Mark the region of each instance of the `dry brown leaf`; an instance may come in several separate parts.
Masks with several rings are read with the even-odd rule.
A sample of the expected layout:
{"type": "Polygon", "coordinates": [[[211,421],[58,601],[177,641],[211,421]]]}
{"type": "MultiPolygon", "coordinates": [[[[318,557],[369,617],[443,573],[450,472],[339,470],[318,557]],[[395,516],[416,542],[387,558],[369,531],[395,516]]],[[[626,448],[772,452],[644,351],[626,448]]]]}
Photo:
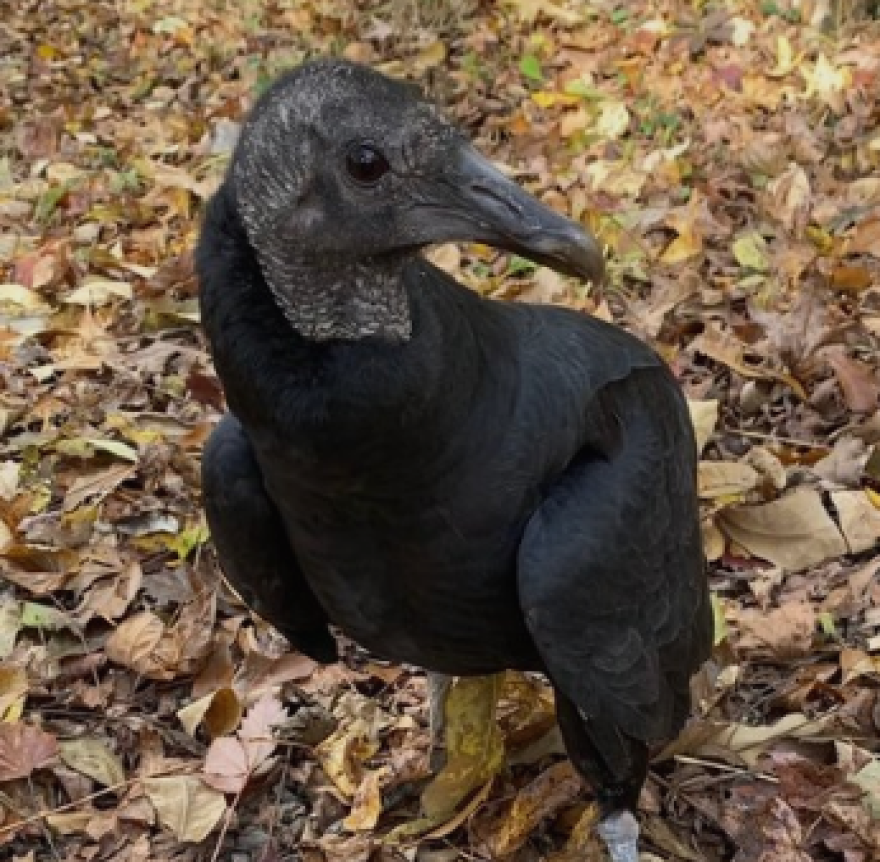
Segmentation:
{"type": "Polygon", "coordinates": [[[120,785],[125,781],[125,772],[122,762],[118,756],[109,750],[105,743],[96,738],[83,737],[79,739],[60,741],[58,748],[59,757],[68,767],[89,777],[105,787],[120,785]]]}
{"type": "Polygon", "coordinates": [[[785,604],[769,611],[748,609],[740,611],[738,617],[739,631],[740,635],[737,644],[740,650],[759,651],[766,648],[782,659],[804,657],[811,652],[817,621],[816,612],[810,604],[805,602],[785,604]]]}
{"type": "Polygon", "coordinates": [[[732,335],[722,331],[712,324],[706,326],[704,332],[692,341],[689,346],[688,351],[701,353],[730,368],[746,378],[776,380],[786,383],[803,401],[808,398],[801,383],[789,374],[761,365],[745,362],[746,346],[732,335]]]}
{"type": "Polygon", "coordinates": [[[21,612],[21,607],[20,603],[11,598],[0,599],[0,660],[6,659],[13,651],[15,642],[22,627],[21,612]]]}
{"type": "Polygon", "coordinates": [[[841,530],[851,553],[859,553],[876,547],[880,541],[880,512],[862,490],[832,492],[831,499],[837,513],[841,530]]]}
{"type": "Polygon", "coordinates": [[[812,200],[810,182],[806,172],[801,166],[791,162],[785,172],[770,182],[767,188],[771,199],[766,211],[772,216],[779,219],[787,229],[798,237],[808,222],[812,200]]]}
{"type": "Polygon", "coordinates": [[[143,786],[145,793],[156,810],[160,823],[171,831],[179,841],[199,842],[205,839],[219,822],[226,810],[226,802],[223,794],[205,784],[198,776],[192,775],[166,776],[144,779],[143,786]]]}
{"type": "Polygon", "coordinates": [[[28,724],[2,722],[0,726],[0,783],[20,778],[26,778],[36,770],[46,766],[54,759],[58,751],[58,744],[55,737],[39,728],[28,724]]]}
{"type": "Polygon", "coordinates": [[[702,453],[717,425],[719,414],[719,401],[715,399],[703,400],[687,399],[688,408],[696,437],[698,453],[702,453]]]}
{"type": "Polygon", "coordinates": [[[161,619],[151,612],[145,611],[124,620],[109,637],[105,647],[105,652],[110,660],[148,675],[155,669],[155,651],[167,632],[161,619]]]}
{"type": "Polygon", "coordinates": [[[857,227],[847,245],[846,250],[848,254],[868,254],[880,259],[880,219],[862,221],[857,227]]]}
{"type": "Polygon", "coordinates": [[[698,488],[699,496],[703,499],[711,499],[740,497],[757,486],[761,478],[757,471],[747,464],[735,462],[717,461],[700,461],[698,465],[698,488]]]}
{"type": "Polygon", "coordinates": [[[837,526],[825,509],[819,491],[802,485],[780,499],[762,505],[731,507],[718,514],[718,524],[727,535],[752,555],[768,561],[789,571],[799,571],[834,557],[847,553],[847,546],[837,526]]]}
{"type": "Polygon", "coordinates": [[[78,477],[71,485],[64,498],[63,507],[65,511],[71,511],[89,500],[96,502],[101,500],[114,490],[119,484],[135,475],[135,468],[131,465],[115,465],[106,469],[83,476],[78,477]]]}
{"type": "Polygon", "coordinates": [[[877,410],[880,400],[880,380],[875,369],[863,362],[848,356],[842,349],[833,348],[825,351],[824,355],[832,368],[842,389],[848,408],[854,413],[871,413],[877,410]]]}
{"type": "Polygon", "coordinates": [[[241,702],[233,689],[225,687],[206,695],[178,710],[177,716],[187,733],[194,737],[199,725],[204,721],[205,727],[212,739],[230,734],[238,727],[243,711],[241,702]]]}
{"type": "Polygon", "coordinates": [[[513,800],[491,816],[475,823],[474,827],[489,855],[493,858],[507,855],[519,849],[528,839],[540,822],[577,797],[582,788],[581,779],[567,759],[549,767],[518,792],[513,800]]]}

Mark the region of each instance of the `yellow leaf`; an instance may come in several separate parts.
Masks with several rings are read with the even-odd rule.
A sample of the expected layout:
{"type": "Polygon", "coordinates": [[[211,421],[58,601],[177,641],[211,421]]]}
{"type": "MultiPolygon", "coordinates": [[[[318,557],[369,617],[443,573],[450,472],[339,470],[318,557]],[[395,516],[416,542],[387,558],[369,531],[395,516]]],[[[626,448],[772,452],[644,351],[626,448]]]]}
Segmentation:
{"type": "Polygon", "coordinates": [[[540,107],[545,109],[556,106],[574,106],[579,104],[581,100],[578,96],[571,94],[557,92],[539,91],[532,94],[533,101],[540,107]]]}
{"type": "Polygon", "coordinates": [[[781,35],[777,37],[776,52],[776,67],[767,73],[771,77],[784,77],[790,73],[802,59],[803,54],[795,58],[793,49],[790,41],[786,36],[781,35]]]}
{"type": "Polygon", "coordinates": [[[19,720],[22,715],[27,694],[28,686],[27,674],[23,669],[16,667],[0,667],[0,721],[7,722],[14,722],[19,720]]]}
{"type": "Polygon", "coordinates": [[[155,809],[161,824],[170,830],[179,841],[200,842],[206,838],[226,811],[225,795],[205,785],[201,779],[194,775],[151,777],[143,781],[144,791],[155,809]]]}
{"type": "Polygon", "coordinates": [[[388,776],[388,768],[368,772],[364,777],[355,795],[350,813],[344,820],[343,824],[346,829],[352,831],[369,831],[374,829],[382,812],[382,783],[388,776]]]}
{"type": "Polygon", "coordinates": [[[699,255],[703,249],[702,237],[695,231],[691,230],[680,234],[666,247],[660,258],[662,262],[671,265],[679,263],[699,255]]]}
{"type": "Polygon", "coordinates": [[[769,269],[768,248],[766,241],[760,233],[752,231],[737,238],[733,244],[733,253],[740,266],[760,272],[765,272],[769,269]]]}
{"type": "Polygon", "coordinates": [[[826,105],[837,113],[842,114],[846,108],[844,95],[850,84],[850,73],[845,67],[835,68],[824,54],[820,55],[813,68],[803,67],[801,71],[807,85],[805,98],[817,97],[826,105]]]}
{"type": "Polygon", "coordinates": [[[49,307],[38,293],[22,285],[14,283],[2,283],[0,287],[0,311],[6,310],[8,311],[49,312],[49,307]]]}
{"type": "Polygon", "coordinates": [[[370,729],[363,720],[356,719],[353,723],[338,729],[317,747],[316,754],[324,771],[337,788],[348,798],[352,798],[356,795],[362,779],[364,761],[375,754],[379,748],[378,742],[371,737],[370,729]]]}
{"type": "Polygon", "coordinates": [[[414,59],[413,64],[416,70],[423,71],[438,66],[446,59],[447,51],[445,44],[441,40],[436,40],[426,47],[422,49],[414,59]]]}
{"type": "Polygon", "coordinates": [[[495,719],[496,708],[502,677],[496,676],[463,678],[455,682],[446,701],[446,742],[447,762],[441,771],[423,791],[421,801],[423,811],[428,818],[436,821],[452,815],[461,802],[499,771],[504,761],[504,746],[495,719]]]}

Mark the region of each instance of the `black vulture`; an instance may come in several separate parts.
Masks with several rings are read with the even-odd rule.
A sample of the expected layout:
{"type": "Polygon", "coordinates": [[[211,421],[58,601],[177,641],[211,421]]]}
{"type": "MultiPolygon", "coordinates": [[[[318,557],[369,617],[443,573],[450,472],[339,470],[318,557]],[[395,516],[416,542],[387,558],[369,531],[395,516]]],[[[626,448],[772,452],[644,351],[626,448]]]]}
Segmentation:
{"type": "Polygon", "coordinates": [[[419,250],[435,242],[476,241],[507,249],[568,274],[599,281],[604,258],[593,236],[546,207],[490,164],[413,86],[351,62],[311,61],[285,74],[261,97],[245,123],[225,180],[207,208],[197,253],[202,319],[229,409],[205,447],[202,486],[208,521],[224,573],[248,603],[303,652],[324,663],[337,659],[331,624],[377,655],[450,676],[484,675],[510,669],[544,672],[554,686],[559,724],[573,764],[598,794],[601,831],[615,862],[636,862],[638,827],[633,813],[646,776],[650,743],[675,737],[690,711],[689,679],[711,650],[711,620],[695,489],[696,449],[685,400],[665,363],[638,338],[575,310],[483,299],[425,260],[419,250]]]}

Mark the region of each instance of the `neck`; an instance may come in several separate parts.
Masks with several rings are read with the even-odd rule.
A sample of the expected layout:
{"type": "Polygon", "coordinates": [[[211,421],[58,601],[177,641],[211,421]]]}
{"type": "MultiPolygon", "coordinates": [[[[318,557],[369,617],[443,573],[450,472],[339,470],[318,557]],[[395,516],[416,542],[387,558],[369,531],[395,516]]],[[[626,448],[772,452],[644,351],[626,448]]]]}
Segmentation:
{"type": "Polygon", "coordinates": [[[276,302],[293,328],[302,336],[310,341],[357,340],[372,336],[395,342],[408,341],[411,335],[412,321],[402,271],[409,259],[408,255],[382,257],[359,261],[300,262],[270,251],[259,256],[264,275],[276,302]]]}

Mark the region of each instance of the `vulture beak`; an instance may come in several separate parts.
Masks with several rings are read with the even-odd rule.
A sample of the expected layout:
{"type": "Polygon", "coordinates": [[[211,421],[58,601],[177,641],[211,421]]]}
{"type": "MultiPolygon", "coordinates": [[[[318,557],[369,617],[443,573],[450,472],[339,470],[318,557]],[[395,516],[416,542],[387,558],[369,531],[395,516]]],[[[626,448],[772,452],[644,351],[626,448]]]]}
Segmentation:
{"type": "Polygon", "coordinates": [[[462,142],[439,181],[427,181],[422,197],[411,214],[421,223],[416,226],[416,233],[426,238],[428,242],[473,241],[510,251],[560,272],[600,284],[604,274],[604,257],[597,240],[579,225],[551,210],[494,167],[492,163],[466,142],[462,142]]]}

